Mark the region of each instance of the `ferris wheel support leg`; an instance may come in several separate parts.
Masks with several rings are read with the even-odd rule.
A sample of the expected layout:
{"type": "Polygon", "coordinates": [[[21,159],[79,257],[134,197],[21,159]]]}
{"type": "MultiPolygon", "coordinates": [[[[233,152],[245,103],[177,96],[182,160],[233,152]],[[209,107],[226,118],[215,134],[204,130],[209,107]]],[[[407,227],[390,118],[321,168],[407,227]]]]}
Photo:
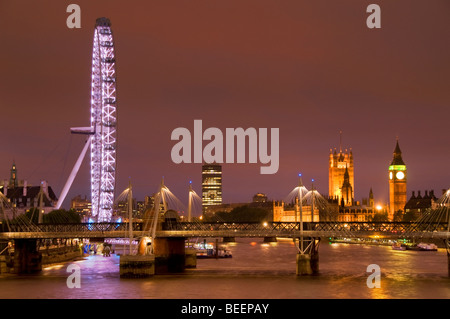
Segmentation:
{"type": "Polygon", "coordinates": [[[90,145],[91,139],[93,137],[89,137],[85,144],[83,149],[77,160],[67,181],[63,189],[60,197],[57,203],[56,208],[56,210],[60,208],[74,180],[75,176],[76,176],[84,158],[90,145]]]}

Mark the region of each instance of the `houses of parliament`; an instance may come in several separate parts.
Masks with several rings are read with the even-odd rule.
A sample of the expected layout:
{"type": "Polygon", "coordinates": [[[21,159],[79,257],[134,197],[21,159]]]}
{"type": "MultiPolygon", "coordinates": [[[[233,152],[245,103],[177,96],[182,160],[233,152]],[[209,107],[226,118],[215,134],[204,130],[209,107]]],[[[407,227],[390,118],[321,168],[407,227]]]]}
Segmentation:
{"type": "MultiPolygon", "coordinates": [[[[309,213],[313,208],[307,203],[303,203],[303,211],[308,212],[301,217],[305,222],[318,221],[323,217],[345,222],[394,221],[401,221],[408,210],[416,210],[417,203],[421,203],[420,211],[424,209],[423,205],[430,206],[434,195],[432,191],[426,193],[423,199],[420,194],[416,197],[412,191],[411,201],[407,201],[407,192],[406,188],[407,178],[407,169],[397,140],[394,149],[392,160],[387,168],[386,181],[386,186],[389,186],[389,202],[382,205],[375,204],[372,188],[368,189],[368,196],[360,201],[355,200],[355,181],[354,158],[352,149],[343,149],[341,142],[339,148],[330,149],[329,158],[329,187],[327,211],[323,216],[318,207],[313,207],[314,211],[309,213]]],[[[222,171],[220,165],[204,165],[202,173],[203,181],[203,213],[228,212],[237,207],[246,205],[252,207],[266,208],[271,211],[272,220],[278,222],[299,222],[298,202],[292,203],[286,203],[282,201],[268,201],[266,195],[263,203],[259,200],[262,196],[256,196],[258,200],[254,199],[252,203],[244,203],[222,204],[221,191],[221,179],[222,171]],[[217,180],[213,180],[209,176],[216,176],[217,180]],[[219,199],[213,203],[211,199],[219,199]]]]}
{"type": "MultiPolygon", "coordinates": [[[[361,203],[355,200],[354,167],[354,161],[352,149],[343,151],[341,146],[337,149],[330,149],[329,158],[329,202],[338,206],[338,220],[343,221],[368,221],[373,220],[375,214],[387,214],[387,219],[390,221],[398,220],[404,213],[409,211],[413,205],[407,199],[407,169],[402,157],[402,153],[397,139],[393,154],[393,157],[388,168],[389,198],[389,204],[384,206],[374,204],[374,195],[371,188],[368,193],[368,198],[364,198],[361,203]]],[[[417,199],[413,193],[412,200],[417,199]]],[[[433,190],[429,193],[434,195],[433,190]]]]}

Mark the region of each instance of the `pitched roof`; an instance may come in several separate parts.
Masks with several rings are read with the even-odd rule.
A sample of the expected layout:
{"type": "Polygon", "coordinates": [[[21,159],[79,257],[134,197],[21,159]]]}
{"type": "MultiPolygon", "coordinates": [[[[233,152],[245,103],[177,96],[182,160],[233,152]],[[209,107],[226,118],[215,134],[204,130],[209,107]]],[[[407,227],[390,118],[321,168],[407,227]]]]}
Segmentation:
{"type": "Polygon", "coordinates": [[[431,192],[425,191],[425,196],[422,196],[420,191],[418,191],[418,195],[416,196],[414,191],[413,190],[412,195],[411,197],[405,205],[405,209],[426,209],[431,207],[432,206],[432,202],[437,200],[437,199],[434,194],[433,190],[429,191],[431,192]]]}
{"type": "MultiPolygon", "coordinates": [[[[28,202],[32,202],[36,198],[38,201],[38,195],[40,191],[40,186],[26,186],[26,196],[23,195],[24,187],[20,187],[8,188],[6,197],[11,200],[11,203],[15,201],[18,206],[22,204],[22,205],[26,206],[28,202]]],[[[43,197],[44,206],[52,206],[50,201],[57,201],[57,198],[54,192],[50,186],[48,186],[48,197],[46,196],[43,197]]],[[[2,188],[2,194],[4,191],[2,188]]]]}

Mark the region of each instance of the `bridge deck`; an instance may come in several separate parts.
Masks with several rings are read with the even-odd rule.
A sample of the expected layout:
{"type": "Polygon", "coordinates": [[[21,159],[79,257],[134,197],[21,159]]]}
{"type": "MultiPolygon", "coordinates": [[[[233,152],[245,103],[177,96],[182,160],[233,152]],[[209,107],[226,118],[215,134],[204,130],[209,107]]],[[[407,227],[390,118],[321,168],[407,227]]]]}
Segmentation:
{"type": "MultiPolygon", "coordinates": [[[[325,222],[303,223],[302,231],[300,223],[290,222],[248,223],[194,223],[180,222],[178,223],[163,223],[156,233],[156,237],[283,237],[287,238],[310,237],[332,237],[367,238],[378,236],[382,238],[423,238],[450,239],[450,234],[446,224],[440,223],[424,225],[420,225],[413,223],[387,222],[325,222]]],[[[28,225],[9,225],[9,229],[5,224],[0,229],[0,239],[41,238],[39,239],[54,238],[124,238],[129,236],[129,223],[82,223],[80,224],[50,224],[28,225]]],[[[145,230],[145,223],[133,223],[133,237],[149,236],[150,232],[145,230]]]]}

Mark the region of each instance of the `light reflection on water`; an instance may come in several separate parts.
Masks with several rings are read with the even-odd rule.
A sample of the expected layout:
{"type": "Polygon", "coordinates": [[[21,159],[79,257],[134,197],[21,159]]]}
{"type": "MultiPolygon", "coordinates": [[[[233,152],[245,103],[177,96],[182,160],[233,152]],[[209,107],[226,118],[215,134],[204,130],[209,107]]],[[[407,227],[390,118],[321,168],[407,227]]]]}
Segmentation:
{"type": "Polygon", "coordinates": [[[81,289],[67,289],[66,281],[70,273],[65,272],[69,263],[45,267],[40,275],[24,276],[0,275],[0,298],[161,298],[165,299],[186,298],[266,298],[275,299],[320,298],[450,298],[450,280],[447,275],[447,258],[445,250],[441,249],[436,252],[397,251],[385,246],[371,246],[321,243],[319,250],[320,275],[296,277],[296,249],[291,241],[280,241],[276,243],[263,243],[261,239],[238,239],[237,243],[227,244],[233,254],[233,258],[223,259],[198,259],[196,269],[188,269],[184,274],[162,275],[144,279],[124,279],[119,277],[119,256],[104,257],[98,255],[74,262],[81,267],[81,289]],[[381,269],[381,288],[367,288],[366,281],[369,275],[366,271],[368,264],[378,264],[381,269]]]}

